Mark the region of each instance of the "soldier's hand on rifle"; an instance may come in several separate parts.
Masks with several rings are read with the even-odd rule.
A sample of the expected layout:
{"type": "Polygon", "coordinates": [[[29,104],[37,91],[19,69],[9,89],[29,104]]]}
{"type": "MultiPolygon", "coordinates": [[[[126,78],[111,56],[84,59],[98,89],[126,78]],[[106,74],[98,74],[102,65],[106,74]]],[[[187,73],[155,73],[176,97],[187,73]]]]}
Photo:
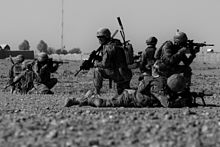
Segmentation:
{"type": "Polygon", "coordinates": [[[187,52],[187,48],[186,47],[182,47],[181,50],[180,48],[178,52],[181,54],[185,54],[187,52]]]}
{"type": "Polygon", "coordinates": [[[89,70],[91,67],[91,63],[87,60],[85,60],[80,67],[80,70],[89,70]]]}
{"type": "Polygon", "coordinates": [[[200,47],[198,46],[197,45],[194,49],[195,54],[199,52],[200,51],[200,47]]]}
{"type": "Polygon", "coordinates": [[[193,54],[195,57],[196,53],[198,53],[200,51],[200,47],[198,46],[190,48],[190,52],[192,56],[193,54]]]}
{"type": "Polygon", "coordinates": [[[94,67],[101,67],[101,63],[97,60],[95,60],[94,63],[94,67]]]}
{"type": "Polygon", "coordinates": [[[90,55],[90,56],[94,58],[95,57],[97,52],[94,50],[93,50],[90,55]]]}

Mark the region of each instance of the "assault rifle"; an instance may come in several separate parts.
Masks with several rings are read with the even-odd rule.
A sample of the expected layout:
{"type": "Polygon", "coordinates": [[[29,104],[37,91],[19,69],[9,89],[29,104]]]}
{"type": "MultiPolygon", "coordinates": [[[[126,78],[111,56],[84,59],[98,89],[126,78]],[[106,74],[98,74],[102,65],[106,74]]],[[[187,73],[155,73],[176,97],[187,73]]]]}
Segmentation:
{"type": "Polygon", "coordinates": [[[201,92],[191,92],[192,100],[193,105],[196,105],[196,98],[201,98],[202,101],[204,106],[206,106],[206,104],[204,98],[206,96],[213,96],[213,94],[212,93],[208,93],[208,92],[203,91],[201,92]]]}
{"type": "Polygon", "coordinates": [[[124,30],[124,28],[121,20],[120,17],[117,17],[118,22],[121,30],[120,31],[120,32],[123,42],[124,49],[126,46],[130,41],[131,40],[126,40],[124,30]]]}
{"type": "Polygon", "coordinates": [[[188,40],[187,43],[189,46],[203,47],[206,46],[214,46],[214,44],[206,44],[206,42],[202,43],[195,43],[194,40],[188,40]]]}
{"type": "Polygon", "coordinates": [[[8,81],[7,85],[3,88],[3,91],[7,89],[9,87],[14,85],[15,83],[14,82],[10,83],[8,81]]]}
{"type": "Polygon", "coordinates": [[[13,60],[11,55],[10,54],[9,58],[12,64],[15,64],[13,60]]]}
{"type": "MultiPolygon", "coordinates": [[[[79,70],[76,72],[74,76],[77,76],[78,75],[80,71],[84,70],[88,70],[93,67],[94,67],[94,64],[95,60],[101,61],[102,59],[102,58],[99,54],[103,47],[102,44],[97,50],[93,50],[89,56],[89,57],[88,59],[83,61],[82,65],[81,65],[79,70]]],[[[116,35],[118,31],[117,29],[113,34],[111,38],[114,38],[115,34],[116,35]]]]}
{"type": "Polygon", "coordinates": [[[121,21],[120,17],[117,17],[117,19],[121,29],[120,32],[121,36],[123,40],[123,44],[125,47],[126,43],[125,37],[124,28],[121,21]]]}
{"type": "Polygon", "coordinates": [[[89,58],[88,59],[83,61],[82,65],[81,65],[79,70],[76,72],[74,76],[77,76],[80,71],[84,70],[88,70],[94,66],[94,61],[96,60],[101,61],[101,56],[98,55],[101,50],[103,46],[101,45],[97,50],[93,50],[89,56],[89,58]]]}
{"type": "Polygon", "coordinates": [[[70,62],[62,61],[58,61],[54,60],[51,58],[49,58],[48,61],[56,64],[68,64],[70,62]]]}
{"type": "Polygon", "coordinates": [[[194,40],[187,40],[187,45],[190,49],[189,52],[196,53],[200,51],[199,48],[195,49],[192,48],[194,47],[199,47],[210,46],[214,46],[214,44],[206,44],[206,42],[202,43],[195,43],[194,40]]]}
{"type": "Polygon", "coordinates": [[[136,62],[134,58],[135,58],[134,54],[134,50],[133,49],[132,44],[128,43],[130,42],[130,40],[126,40],[125,37],[124,28],[121,21],[120,17],[117,17],[118,22],[121,29],[120,32],[123,42],[123,47],[126,58],[126,61],[128,65],[129,70],[130,69],[134,69],[138,67],[140,65],[136,64],[139,62],[136,62]]]}

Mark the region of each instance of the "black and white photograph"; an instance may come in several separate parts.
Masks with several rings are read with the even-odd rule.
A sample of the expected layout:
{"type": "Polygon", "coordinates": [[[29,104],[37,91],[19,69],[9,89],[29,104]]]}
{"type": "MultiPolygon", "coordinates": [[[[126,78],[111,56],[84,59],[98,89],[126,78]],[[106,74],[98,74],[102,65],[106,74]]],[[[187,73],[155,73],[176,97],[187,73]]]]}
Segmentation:
{"type": "Polygon", "coordinates": [[[220,36],[220,0],[113,0],[109,1],[105,0],[1,0],[0,16],[1,20],[0,29],[0,147],[220,147],[220,36]]]}

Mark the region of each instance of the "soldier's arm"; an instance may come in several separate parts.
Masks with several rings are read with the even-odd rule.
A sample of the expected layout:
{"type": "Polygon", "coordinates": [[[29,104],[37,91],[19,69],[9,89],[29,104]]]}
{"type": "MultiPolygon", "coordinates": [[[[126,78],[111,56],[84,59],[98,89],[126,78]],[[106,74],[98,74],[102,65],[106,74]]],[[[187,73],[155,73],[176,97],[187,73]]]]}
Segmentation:
{"type": "Polygon", "coordinates": [[[39,70],[39,73],[37,74],[42,75],[49,70],[48,65],[47,64],[43,65],[39,70]]]}
{"type": "Polygon", "coordinates": [[[59,66],[59,64],[58,63],[54,63],[51,68],[51,71],[52,73],[56,72],[59,66]]]}
{"type": "Polygon", "coordinates": [[[160,59],[162,52],[162,48],[157,48],[155,52],[154,57],[156,60],[159,59],[160,59]]]}
{"type": "Polygon", "coordinates": [[[162,60],[166,62],[167,63],[173,65],[171,64],[179,63],[181,61],[182,57],[184,54],[182,54],[182,53],[178,51],[177,53],[173,54],[173,46],[172,44],[168,42],[168,43],[163,46],[164,54],[162,57],[162,60]]]}
{"type": "Polygon", "coordinates": [[[102,58],[101,56],[102,60],[101,61],[99,60],[95,60],[94,66],[97,67],[106,68],[104,67],[108,66],[109,60],[108,53],[105,51],[102,52],[102,58]]]}
{"type": "Polygon", "coordinates": [[[41,66],[39,62],[37,61],[33,67],[34,72],[38,74],[40,74],[41,68],[41,66]]]}
{"type": "Polygon", "coordinates": [[[37,73],[33,71],[34,77],[34,82],[39,83],[41,80],[37,73]]]}
{"type": "Polygon", "coordinates": [[[17,76],[14,78],[12,85],[18,83],[25,75],[25,71],[22,72],[17,76]]]}
{"type": "Polygon", "coordinates": [[[148,52],[144,51],[141,56],[140,67],[141,72],[144,72],[146,69],[145,65],[147,65],[147,63],[146,56],[147,58],[146,53],[148,52]]]}
{"type": "Polygon", "coordinates": [[[10,68],[9,73],[9,77],[10,79],[14,78],[14,74],[13,69],[14,65],[10,68]]]}
{"type": "Polygon", "coordinates": [[[185,65],[189,66],[193,61],[196,56],[195,54],[191,54],[188,58],[185,54],[182,58],[182,60],[184,64],[185,65]]]}

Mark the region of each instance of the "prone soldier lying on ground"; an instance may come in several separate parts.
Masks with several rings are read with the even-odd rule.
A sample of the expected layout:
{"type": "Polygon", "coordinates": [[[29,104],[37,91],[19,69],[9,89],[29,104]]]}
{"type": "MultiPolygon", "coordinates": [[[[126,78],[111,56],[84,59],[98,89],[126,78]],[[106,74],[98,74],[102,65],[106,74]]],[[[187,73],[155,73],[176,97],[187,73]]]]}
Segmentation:
{"type": "MultiPolygon", "coordinates": [[[[168,80],[167,81],[165,77],[157,77],[157,78],[146,76],[140,83],[137,90],[131,89],[125,89],[122,94],[113,97],[109,99],[103,98],[99,95],[92,93],[94,92],[88,91],[86,94],[83,98],[77,98],[67,99],[65,102],[65,107],[69,107],[73,105],[78,105],[82,106],[87,105],[97,107],[161,107],[159,106],[166,107],[186,107],[186,106],[190,107],[194,106],[193,101],[194,103],[193,98],[197,97],[201,97],[200,93],[185,91],[184,90],[186,85],[185,78],[180,74],[174,74],[168,78],[168,80]]],[[[206,95],[209,96],[211,95],[206,95]]]]}

